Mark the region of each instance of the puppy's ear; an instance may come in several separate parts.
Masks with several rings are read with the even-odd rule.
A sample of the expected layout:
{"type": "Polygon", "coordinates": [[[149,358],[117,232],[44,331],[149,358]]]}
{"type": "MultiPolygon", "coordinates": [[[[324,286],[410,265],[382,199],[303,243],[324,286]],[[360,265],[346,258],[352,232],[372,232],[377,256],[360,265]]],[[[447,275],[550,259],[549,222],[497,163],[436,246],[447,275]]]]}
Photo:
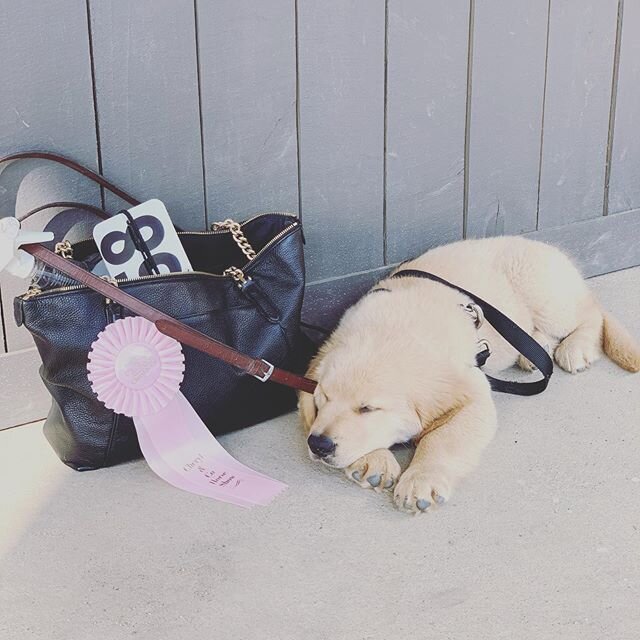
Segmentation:
{"type": "Polygon", "coordinates": [[[312,425],[315,420],[317,414],[314,396],[312,394],[304,392],[299,392],[299,397],[298,406],[302,422],[305,432],[309,433],[312,425]]]}
{"type": "MultiPolygon", "coordinates": [[[[298,407],[302,423],[306,433],[309,433],[317,415],[317,408],[314,395],[312,394],[300,391],[298,394],[298,407]]],[[[319,380],[321,364],[323,356],[324,345],[315,357],[311,360],[305,376],[315,381],[319,380]]]]}

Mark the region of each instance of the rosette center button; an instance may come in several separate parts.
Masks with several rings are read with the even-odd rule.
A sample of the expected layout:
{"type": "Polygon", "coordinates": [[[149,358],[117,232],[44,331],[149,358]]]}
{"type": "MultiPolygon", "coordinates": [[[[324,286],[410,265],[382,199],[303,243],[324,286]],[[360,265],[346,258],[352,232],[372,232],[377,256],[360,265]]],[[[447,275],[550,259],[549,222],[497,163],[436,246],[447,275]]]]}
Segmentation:
{"type": "Polygon", "coordinates": [[[120,383],[131,389],[139,390],[148,388],[156,382],[161,372],[161,363],[160,358],[156,350],[151,345],[140,343],[125,345],[117,356],[115,363],[115,374],[120,383]]]}

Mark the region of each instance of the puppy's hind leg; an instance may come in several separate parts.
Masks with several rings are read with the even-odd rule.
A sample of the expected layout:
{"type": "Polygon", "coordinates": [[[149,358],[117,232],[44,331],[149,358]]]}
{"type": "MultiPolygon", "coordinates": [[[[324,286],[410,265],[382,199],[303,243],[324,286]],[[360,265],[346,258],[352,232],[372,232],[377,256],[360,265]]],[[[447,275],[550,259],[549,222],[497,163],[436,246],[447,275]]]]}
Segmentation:
{"type": "Polygon", "coordinates": [[[581,316],[579,325],[562,340],[555,350],[554,357],[557,364],[566,371],[574,374],[582,371],[589,367],[592,363],[599,359],[602,353],[603,314],[595,302],[590,300],[581,316]]]}
{"type": "Polygon", "coordinates": [[[602,330],[602,312],[578,270],[568,257],[555,247],[538,242],[522,239],[512,239],[509,244],[509,252],[504,262],[505,272],[518,298],[529,309],[534,326],[538,333],[555,338],[556,342],[561,341],[555,350],[555,360],[560,367],[572,373],[585,369],[601,356],[602,330]]]}

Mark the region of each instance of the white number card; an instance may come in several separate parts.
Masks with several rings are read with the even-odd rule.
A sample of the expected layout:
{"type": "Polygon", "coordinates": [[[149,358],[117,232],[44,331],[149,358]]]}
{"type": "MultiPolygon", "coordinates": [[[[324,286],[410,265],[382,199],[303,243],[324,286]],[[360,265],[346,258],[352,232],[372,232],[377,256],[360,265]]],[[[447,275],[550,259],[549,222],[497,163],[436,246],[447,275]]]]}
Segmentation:
{"type": "MultiPolygon", "coordinates": [[[[135,221],[153,259],[161,273],[189,271],[193,270],[164,204],[159,199],[152,199],[128,210],[135,221]]],[[[151,274],[145,265],[145,256],[137,249],[128,229],[128,217],[121,213],[94,226],[93,234],[96,244],[111,277],[121,279],[128,279],[151,274]]]]}

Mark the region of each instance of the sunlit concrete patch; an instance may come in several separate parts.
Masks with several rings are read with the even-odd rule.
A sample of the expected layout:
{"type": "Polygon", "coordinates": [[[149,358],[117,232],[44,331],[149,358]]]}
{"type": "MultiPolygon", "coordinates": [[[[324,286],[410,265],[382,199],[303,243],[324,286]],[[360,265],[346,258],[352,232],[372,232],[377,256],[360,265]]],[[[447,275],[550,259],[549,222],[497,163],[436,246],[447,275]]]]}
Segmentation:
{"type": "Polygon", "coordinates": [[[73,472],[61,463],[50,448],[42,446],[42,421],[0,432],[0,532],[0,560],[11,551],[50,499],[55,494],[66,477],[70,476],[73,472]]]}
{"type": "MultiPolygon", "coordinates": [[[[0,638],[39,640],[100,639],[181,640],[195,634],[247,640],[344,640],[435,639],[599,640],[640,638],[640,428],[640,374],[631,375],[604,358],[576,377],[557,369],[546,392],[531,399],[495,393],[500,427],[479,466],[443,505],[434,505],[416,518],[394,509],[392,491],[361,490],[353,480],[308,459],[306,439],[295,413],[219,438],[224,447],[241,462],[290,485],[269,507],[246,510],[180,491],[159,479],[142,460],[86,473],[73,472],[56,459],[38,425],[0,432],[0,638]]],[[[589,280],[603,305],[640,338],[640,267],[589,280]]],[[[403,469],[412,457],[410,446],[394,450],[403,469]]]]}

